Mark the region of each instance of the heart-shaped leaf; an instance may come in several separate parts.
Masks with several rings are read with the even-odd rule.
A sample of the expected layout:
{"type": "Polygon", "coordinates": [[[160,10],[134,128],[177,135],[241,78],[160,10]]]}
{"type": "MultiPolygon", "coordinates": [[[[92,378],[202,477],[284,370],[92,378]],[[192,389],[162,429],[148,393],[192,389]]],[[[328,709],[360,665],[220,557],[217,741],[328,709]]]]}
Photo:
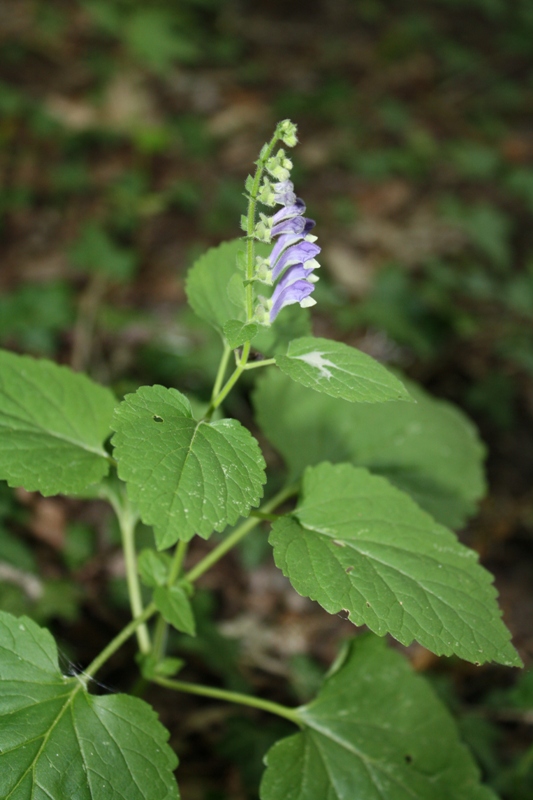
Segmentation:
{"type": "Polygon", "coordinates": [[[259,446],[248,430],[235,420],[223,419],[211,423],[194,420],[188,399],[176,390],[154,386],[141,388],[134,394],[128,395],[116,410],[112,425],[116,433],[113,439],[119,475],[127,484],[129,494],[137,506],[144,522],[154,526],[157,544],[160,549],[168,548],[179,539],[188,540],[196,533],[206,538],[215,530],[220,531],[259,504],[265,479],[263,458],[259,446]]]}

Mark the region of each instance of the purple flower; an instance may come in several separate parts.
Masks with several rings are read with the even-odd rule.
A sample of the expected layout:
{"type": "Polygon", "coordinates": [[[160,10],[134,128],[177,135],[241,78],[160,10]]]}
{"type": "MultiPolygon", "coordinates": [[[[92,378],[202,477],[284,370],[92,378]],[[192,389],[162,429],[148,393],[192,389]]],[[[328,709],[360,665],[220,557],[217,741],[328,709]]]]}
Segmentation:
{"type": "MultiPolygon", "coordinates": [[[[254,280],[275,286],[271,298],[259,297],[259,303],[256,308],[256,319],[263,324],[273,323],[282,307],[298,303],[304,308],[316,303],[310,296],[318,279],[314,272],[320,265],[315,259],[322,249],[314,243],[317,238],[310,234],[315,225],[314,220],[304,217],[306,209],[304,201],[296,197],[293,183],[289,180],[292,163],[280,149],[277,155],[267,159],[266,168],[275,181],[265,177],[257,198],[262,203],[267,206],[282,205],[278,211],[269,215],[261,213],[254,229],[254,238],[263,242],[275,241],[268,258],[256,257],[254,280]]],[[[293,130],[290,141],[296,143],[293,130]]]]}
{"type": "Polygon", "coordinates": [[[304,232],[307,220],[300,216],[296,216],[289,219],[283,220],[276,225],[273,226],[271,232],[271,237],[288,233],[304,235],[304,232]]]}
{"type": "MultiPolygon", "coordinates": [[[[305,263],[309,261],[314,261],[316,255],[320,253],[321,249],[317,244],[303,240],[286,248],[281,254],[276,262],[272,265],[272,280],[275,281],[284,269],[298,263],[305,263]]],[[[319,266],[316,261],[313,266],[314,269],[319,266]]]]}
{"type": "Polygon", "coordinates": [[[294,190],[294,184],[288,180],[286,181],[277,183],[273,185],[274,195],[273,199],[274,203],[281,204],[285,206],[291,205],[295,203],[297,199],[294,190]]]}
{"type": "Polygon", "coordinates": [[[284,220],[303,215],[306,209],[305,203],[300,199],[296,197],[294,204],[286,205],[273,215],[272,220],[273,227],[284,220]]]}
{"type": "Polygon", "coordinates": [[[287,248],[302,240],[304,237],[300,234],[286,234],[279,237],[273,248],[270,255],[270,262],[273,266],[277,261],[283,251],[287,248]]]}
{"type": "Polygon", "coordinates": [[[303,307],[313,305],[314,301],[308,296],[314,291],[314,283],[307,279],[313,271],[312,269],[306,269],[302,264],[298,264],[289,268],[275,287],[271,300],[270,316],[269,317],[271,323],[273,322],[282,308],[286,306],[298,303],[303,307]]]}

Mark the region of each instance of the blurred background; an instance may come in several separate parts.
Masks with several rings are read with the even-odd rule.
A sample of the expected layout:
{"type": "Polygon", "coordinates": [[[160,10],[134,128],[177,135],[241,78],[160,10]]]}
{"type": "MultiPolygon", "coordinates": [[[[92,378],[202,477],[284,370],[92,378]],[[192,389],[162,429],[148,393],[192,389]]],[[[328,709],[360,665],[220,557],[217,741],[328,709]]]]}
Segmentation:
{"type": "MultiPolygon", "coordinates": [[[[313,314],[315,333],[345,341],[406,372],[435,394],[458,404],[474,419],[487,446],[489,491],[478,516],[461,536],[495,575],[504,614],[524,661],[532,663],[533,644],[533,2],[524,0],[307,0],[306,5],[273,0],[0,0],[0,347],[64,362],[113,387],[119,396],[143,383],[163,383],[205,399],[220,356],[216,340],[185,306],[185,271],[205,248],[238,236],[245,178],[278,120],[288,117],[298,124],[300,144],[293,153],[295,186],[317,224],[323,266],[313,314]]],[[[0,484],[0,606],[51,623],[64,645],[65,658],[87,662],[124,620],[123,571],[112,521],[101,506],[13,492],[0,484]]],[[[240,555],[253,577],[245,579],[238,559],[224,561],[209,579],[199,602],[208,644],[192,655],[200,679],[214,675],[233,688],[267,691],[283,677],[292,703],[308,699],[349,623],[329,618],[286,588],[257,538],[240,555]],[[220,623],[233,640],[221,644],[220,623]]],[[[438,661],[416,647],[409,654],[416,669],[425,670],[456,715],[489,781],[505,799],[522,800],[533,797],[533,673],[518,677],[503,670],[438,661]]],[[[258,731],[252,716],[238,720],[205,701],[180,698],[180,714],[163,711],[184,766],[180,781],[185,800],[254,799],[262,754],[284,725],[271,719],[258,731]]],[[[246,389],[231,400],[230,411],[253,426],[246,389]]],[[[115,686],[128,686],[127,653],[108,679],[115,686]]],[[[281,463],[267,450],[273,470],[281,463]]]]}

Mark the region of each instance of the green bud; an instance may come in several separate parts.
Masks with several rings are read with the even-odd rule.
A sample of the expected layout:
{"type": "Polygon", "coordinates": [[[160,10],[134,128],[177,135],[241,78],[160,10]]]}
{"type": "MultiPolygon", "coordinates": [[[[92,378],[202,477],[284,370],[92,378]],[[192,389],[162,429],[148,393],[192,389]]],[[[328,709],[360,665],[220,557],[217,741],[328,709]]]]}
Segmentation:
{"type": "Polygon", "coordinates": [[[297,126],[288,119],[286,119],[279,123],[278,128],[278,133],[279,137],[287,147],[294,147],[298,142],[297,135],[297,126]]]}

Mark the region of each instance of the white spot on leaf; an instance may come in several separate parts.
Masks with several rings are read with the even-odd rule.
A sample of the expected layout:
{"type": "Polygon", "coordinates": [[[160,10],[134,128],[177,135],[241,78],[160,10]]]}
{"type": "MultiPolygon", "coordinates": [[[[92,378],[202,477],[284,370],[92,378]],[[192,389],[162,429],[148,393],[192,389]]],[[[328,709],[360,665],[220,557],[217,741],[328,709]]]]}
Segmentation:
{"type": "Polygon", "coordinates": [[[321,378],[331,379],[333,376],[332,372],[327,367],[337,367],[334,363],[323,357],[323,354],[318,351],[311,351],[313,352],[293,357],[297,360],[301,360],[318,370],[321,378]]]}

